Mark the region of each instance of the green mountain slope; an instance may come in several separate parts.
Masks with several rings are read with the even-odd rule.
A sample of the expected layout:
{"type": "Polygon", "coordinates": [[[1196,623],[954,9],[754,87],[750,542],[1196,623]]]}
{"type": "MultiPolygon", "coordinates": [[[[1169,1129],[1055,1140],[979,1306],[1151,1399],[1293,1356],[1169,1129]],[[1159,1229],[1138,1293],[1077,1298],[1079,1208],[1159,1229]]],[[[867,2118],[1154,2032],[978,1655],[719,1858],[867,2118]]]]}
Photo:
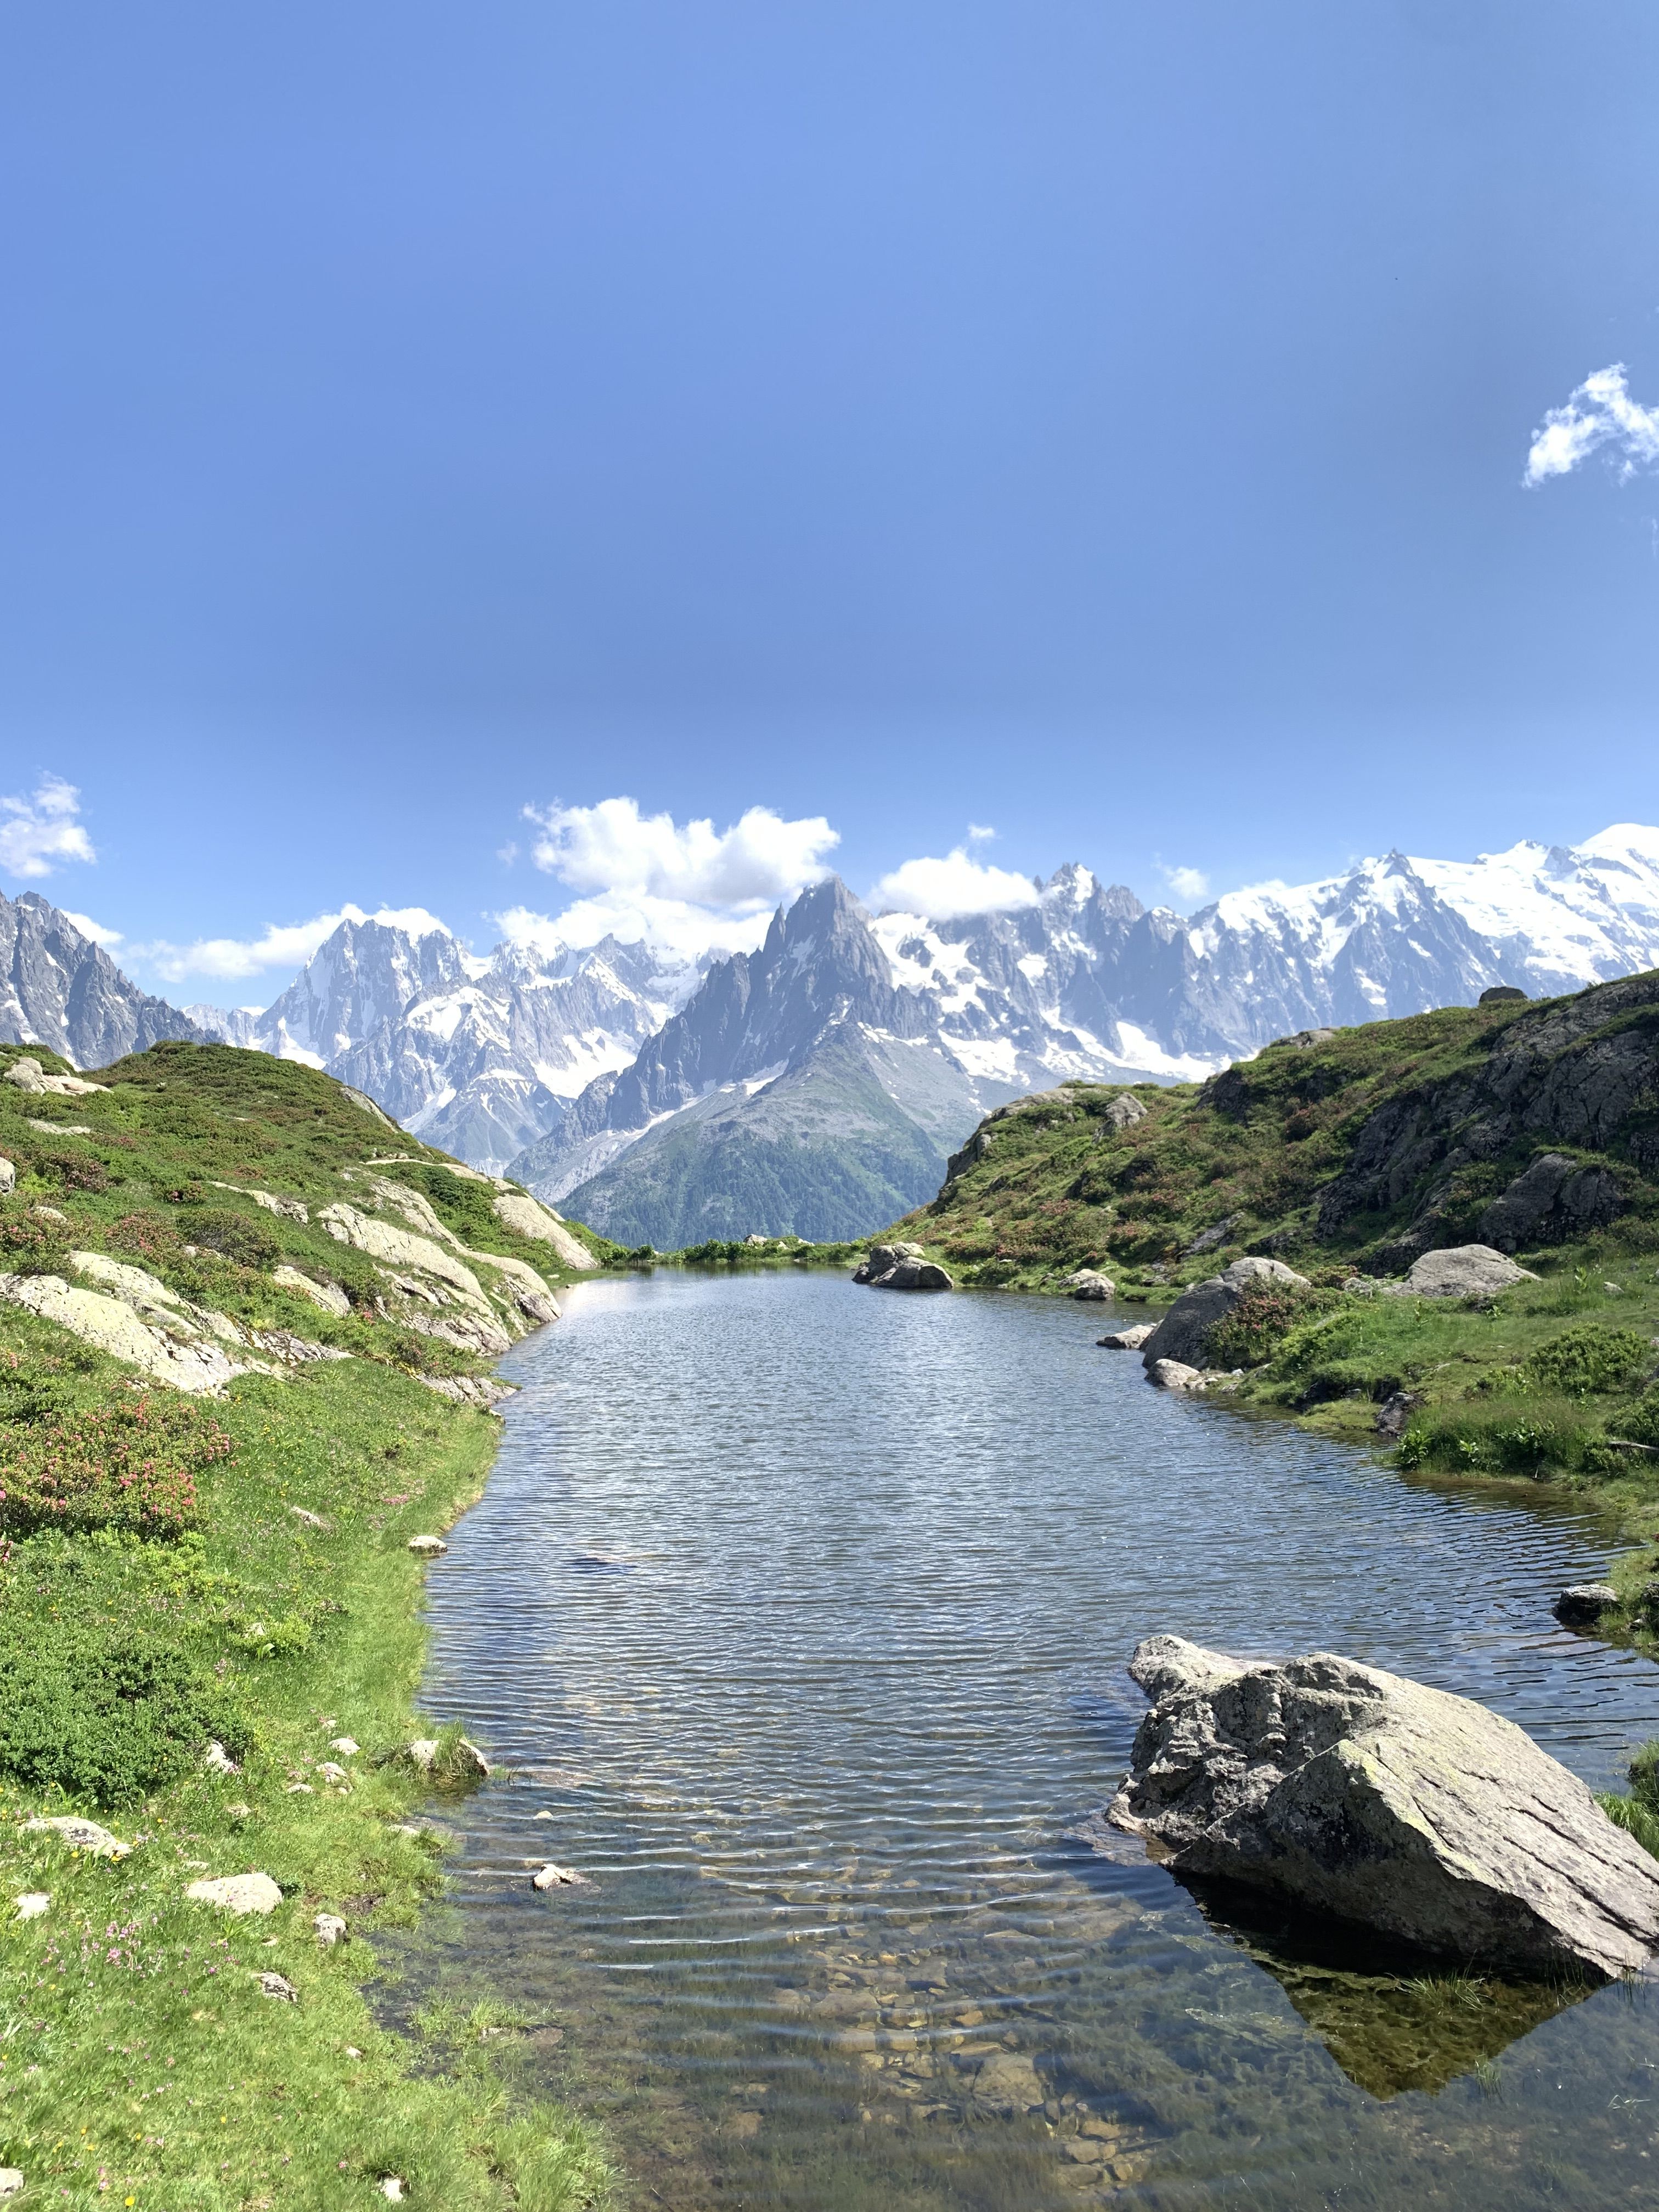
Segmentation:
{"type": "Polygon", "coordinates": [[[852,1237],[937,1188],[945,1162],[937,1139],[899,1106],[869,1065],[869,1047],[842,1036],[818,1047],[805,1066],[776,1078],[753,1095],[741,1084],[714,1091],[636,1141],[616,1164],[573,1190],[562,1203],[617,1243],[667,1250],[756,1233],[830,1242],[852,1237]]]}
{"type": "Polygon", "coordinates": [[[1397,1274],[1424,1250],[1478,1240],[1509,1251],[1562,1244],[1617,1227],[1621,1237],[1650,1233],[1659,1164],[1659,974],[1648,973],[1553,1001],[1458,1008],[1280,1042],[1199,1086],[1122,1090],[1072,1084],[997,1110],[956,1157],[938,1197],[896,1226],[926,1242],[969,1280],[1032,1279],[1088,1264],[1109,1267],[1122,1283],[1165,1284],[1199,1278],[1244,1252],[1397,1274]]]}

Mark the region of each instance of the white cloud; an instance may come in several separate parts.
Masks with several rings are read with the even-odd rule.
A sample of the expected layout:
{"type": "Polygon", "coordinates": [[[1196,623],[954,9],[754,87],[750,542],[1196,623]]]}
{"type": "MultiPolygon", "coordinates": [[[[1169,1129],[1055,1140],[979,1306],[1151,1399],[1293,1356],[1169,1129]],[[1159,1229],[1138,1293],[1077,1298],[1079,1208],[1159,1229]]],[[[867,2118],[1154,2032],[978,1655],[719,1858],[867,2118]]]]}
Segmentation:
{"type": "Polygon", "coordinates": [[[259,938],[246,941],[226,938],[198,940],[185,947],[162,942],[130,948],[129,957],[148,967],[171,984],[194,975],[222,980],[240,979],[273,969],[297,969],[304,964],[342,922],[374,921],[417,935],[446,929],[444,924],[424,908],[380,909],[372,915],[349,902],[337,912],[319,915],[301,924],[269,927],[259,938]]]}
{"type": "Polygon", "coordinates": [[[634,799],[619,796],[588,807],[526,807],[524,814],[541,830],[532,851],[535,864],[577,890],[636,896],[727,908],[762,902],[770,905],[825,875],[824,857],[840,841],[823,816],[787,822],[768,807],[750,807],[734,826],[717,834],[708,818],[677,825],[667,812],[644,817],[634,799]]]}
{"type": "Polygon", "coordinates": [[[967,840],[970,844],[995,839],[997,833],[994,828],[969,823],[967,831],[967,840]]]}
{"type": "Polygon", "coordinates": [[[538,829],[531,853],[536,866],[584,896],[550,918],[520,906],[495,918],[508,939],[546,951],[556,944],[583,948],[611,933],[623,943],[648,942],[672,963],[687,963],[704,953],[755,949],[763,939],[772,911],[828,872],[826,857],[840,839],[823,816],[790,821],[763,806],[750,807],[732,827],[718,833],[708,818],[678,824],[667,812],[644,817],[632,798],[616,797],[587,807],[527,806],[523,812],[538,829]]]}
{"type": "Polygon", "coordinates": [[[64,861],[94,862],[96,855],[84,828],[79,821],[79,793],[76,787],[52,775],[44,775],[30,798],[0,797],[0,866],[16,877],[35,880],[50,875],[56,863],[64,861]]]}
{"type": "Polygon", "coordinates": [[[96,945],[107,951],[124,943],[121,933],[105,927],[88,916],[67,908],[59,908],[64,916],[81,933],[96,945]]]}
{"type": "Polygon", "coordinates": [[[1612,443],[1623,453],[1618,472],[1621,480],[1629,480],[1639,469],[1659,465],[1659,408],[1644,408],[1629,397],[1625,365],[1617,362],[1593,374],[1572,392],[1564,407],[1550,410],[1531,443],[1523,483],[1530,488],[1571,471],[1598,448],[1612,443]]]}
{"type": "Polygon", "coordinates": [[[1203,900],[1209,889],[1208,878],[1203,872],[1190,866],[1162,866],[1161,871],[1170,890],[1180,898],[1191,902],[1203,900]]]}
{"type": "Polygon", "coordinates": [[[769,900],[736,913],[647,896],[603,893],[575,902],[554,917],[520,906],[492,917],[505,939],[548,957],[563,947],[583,949],[611,934],[622,944],[648,943],[671,966],[689,965],[707,951],[721,954],[757,950],[766,936],[774,907],[769,900]]]}
{"type": "Polygon", "coordinates": [[[971,858],[964,847],[957,847],[944,858],[919,858],[908,860],[880,879],[871,890],[871,903],[879,910],[897,910],[939,919],[1028,907],[1038,904],[1039,892],[1031,880],[1016,872],[981,863],[971,858]]]}

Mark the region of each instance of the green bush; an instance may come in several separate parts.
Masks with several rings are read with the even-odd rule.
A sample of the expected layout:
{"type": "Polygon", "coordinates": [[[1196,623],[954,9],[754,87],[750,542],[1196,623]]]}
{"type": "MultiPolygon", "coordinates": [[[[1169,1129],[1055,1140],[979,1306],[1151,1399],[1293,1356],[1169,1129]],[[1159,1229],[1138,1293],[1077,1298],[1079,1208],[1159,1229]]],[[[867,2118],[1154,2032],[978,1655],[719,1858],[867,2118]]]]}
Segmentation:
{"type": "Polygon", "coordinates": [[[230,1437],[203,1408],[169,1394],[138,1396],[88,1408],[60,1410],[48,1399],[26,1403],[9,1389],[0,1399],[0,1528],[15,1535],[46,1527],[73,1531],[109,1528],[148,1537],[173,1538],[194,1523],[198,1511],[196,1476],[233,1450],[230,1437]]]}
{"type": "Polygon", "coordinates": [[[1659,1446],[1659,1389],[1649,1391],[1634,1408],[1619,1418],[1619,1433],[1629,1440],[1650,1445],[1659,1446]]]}
{"type": "Polygon", "coordinates": [[[43,1624],[39,1620],[11,1622],[0,1630],[0,1771],[32,1792],[56,1789],[106,1807],[129,1803],[176,1778],[199,1758],[210,1740],[219,1740],[234,1757],[247,1748],[248,1727],[235,1703],[182,1653],[167,1644],[128,1636],[112,1641],[77,1624],[43,1624]]]}
{"type": "Polygon", "coordinates": [[[68,1151],[42,1153],[35,1159],[35,1172],[67,1191],[98,1194],[107,1189],[111,1178],[105,1163],[92,1153],[68,1151]]]}
{"type": "Polygon", "coordinates": [[[1397,1456],[1401,1468],[1536,1477],[1549,1470],[1601,1472],[1603,1450],[1571,1401],[1555,1400],[1424,1409],[1401,1437],[1397,1456]]]}
{"type": "Polygon", "coordinates": [[[1210,1330],[1205,1347],[1205,1364],[1216,1368],[1256,1367],[1269,1359],[1295,1330],[1331,1312],[1341,1301],[1341,1292],[1267,1279],[1249,1283],[1230,1313],[1210,1330]]]}
{"type": "Polygon", "coordinates": [[[190,1242],[249,1268],[264,1269],[276,1261],[281,1249],[280,1239],[262,1215],[245,1214],[226,1208],[204,1207],[191,1218],[188,1231],[190,1242]]]}
{"type": "Polygon", "coordinates": [[[1575,1399],[1626,1389],[1644,1374],[1654,1358],[1648,1339],[1634,1331],[1587,1324],[1567,1330],[1535,1350],[1522,1364],[1520,1371],[1524,1382],[1533,1388],[1575,1399]]]}

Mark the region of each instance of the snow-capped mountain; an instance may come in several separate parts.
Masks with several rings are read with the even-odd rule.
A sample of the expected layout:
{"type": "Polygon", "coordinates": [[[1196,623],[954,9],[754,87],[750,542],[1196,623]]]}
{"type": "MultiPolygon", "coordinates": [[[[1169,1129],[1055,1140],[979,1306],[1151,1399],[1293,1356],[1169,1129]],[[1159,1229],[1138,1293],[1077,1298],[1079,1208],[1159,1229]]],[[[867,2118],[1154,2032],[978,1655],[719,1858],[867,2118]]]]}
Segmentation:
{"type": "Polygon", "coordinates": [[[596,1075],[626,1066],[696,979],[694,972],[666,971],[647,948],[606,940],[579,951],[558,945],[544,953],[503,943],[488,958],[474,956],[441,923],[412,928],[373,921],[345,921],[336,929],[289,988],[263,1014],[197,1006],[191,1014],[212,1036],[315,1065],[369,1094],[413,1133],[492,1172],[554,1123],[596,1075]]]}
{"type": "Polygon", "coordinates": [[[944,921],[892,912],[870,919],[834,878],[777,915],[763,951],[713,965],[696,994],[623,1073],[599,1078],[514,1166],[521,1181],[624,1241],[673,1243],[748,1232],[848,1235],[876,1224],[875,1188],[893,1193],[888,1219],[924,1195],[976,1117],[1001,1099],[1073,1077],[1113,1081],[1193,1079],[1296,1030],[1404,1016],[1511,984],[1539,996],[1659,964],[1659,831],[1621,824],[1572,849],[1527,844],[1466,864],[1414,860],[1394,852],[1311,886],[1268,885],[1228,895],[1188,920],[1068,863],[1015,911],[944,921]]]}
{"type": "Polygon", "coordinates": [[[42,1044],[80,1067],[100,1067],[165,1038],[203,1042],[203,1033],[185,1012],[141,991],[68,915],[34,892],[24,892],[15,902],[0,896],[0,1042],[42,1044]]]}

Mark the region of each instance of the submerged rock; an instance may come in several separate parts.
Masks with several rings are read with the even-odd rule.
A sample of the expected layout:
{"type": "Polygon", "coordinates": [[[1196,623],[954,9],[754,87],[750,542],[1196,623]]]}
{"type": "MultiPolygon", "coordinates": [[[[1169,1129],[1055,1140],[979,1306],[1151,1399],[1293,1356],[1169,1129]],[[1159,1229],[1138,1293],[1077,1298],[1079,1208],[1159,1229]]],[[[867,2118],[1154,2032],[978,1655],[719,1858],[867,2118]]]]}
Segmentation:
{"type": "Polygon", "coordinates": [[[1176,1301],[1146,1344],[1142,1356],[1149,1370],[1155,1360],[1163,1359],[1194,1365],[1201,1361],[1211,1330],[1231,1314],[1248,1287],[1260,1280],[1305,1287],[1308,1279],[1281,1261],[1261,1256],[1248,1256],[1234,1261],[1220,1273],[1193,1285],[1176,1301]]]}
{"type": "Polygon", "coordinates": [[[1587,1787],[1515,1726],[1477,1704],[1332,1654],[1248,1665],[1169,1635],[1138,1645],[1129,1670],[1153,1702],[1136,1735],[1129,1771],[1109,1811],[1115,1825],[1165,1845],[1176,1873],[1243,1882],[1469,1966],[1535,1974],[1583,1972],[1607,1978],[1644,1965],[1659,1937],[1659,1863],[1606,1816],[1587,1787]]]}

